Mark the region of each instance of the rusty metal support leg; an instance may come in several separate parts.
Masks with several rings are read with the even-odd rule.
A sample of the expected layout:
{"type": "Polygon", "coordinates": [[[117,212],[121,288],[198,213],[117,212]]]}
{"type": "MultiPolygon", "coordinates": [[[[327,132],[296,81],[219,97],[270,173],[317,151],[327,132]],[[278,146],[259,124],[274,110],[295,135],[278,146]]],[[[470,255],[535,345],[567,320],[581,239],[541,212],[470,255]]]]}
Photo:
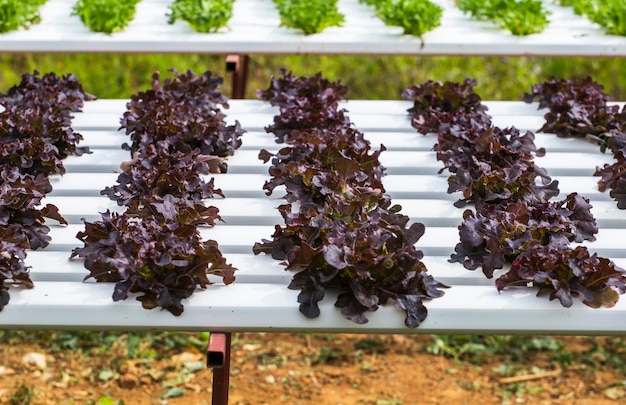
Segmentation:
{"type": "Polygon", "coordinates": [[[241,99],[245,98],[248,70],[249,55],[244,55],[232,54],[226,56],[226,71],[232,73],[232,92],[231,99],[241,99]]]}
{"type": "Polygon", "coordinates": [[[213,368],[212,395],[212,405],[228,405],[229,386],[230,366],[231,338],[231,333],[210,333],[209,342],[207,352],[207,367],[213,368]]]}

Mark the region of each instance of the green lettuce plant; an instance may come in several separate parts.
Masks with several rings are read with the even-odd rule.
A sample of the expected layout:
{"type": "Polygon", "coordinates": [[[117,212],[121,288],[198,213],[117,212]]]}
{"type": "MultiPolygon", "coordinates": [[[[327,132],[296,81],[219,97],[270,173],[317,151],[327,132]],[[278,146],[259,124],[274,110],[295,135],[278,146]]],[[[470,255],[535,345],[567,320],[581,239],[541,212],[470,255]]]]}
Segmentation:
{"type": "Polygon", "coordinates": [[[16,30],[20,28],[29,26],[40,22],[39,8],[48,0],[0,0],[0,32],[2,33],[16,30]]]}
{"type": "Polygon", "coordinates": [[[109,34],[116,32],[123,31],[134,18],[137,3],[141,0],[78,0],[74,6],[71,15],[78,16],[81,20],[91,31],[109,34]]]}
{"type": "Polygon", "coordinates": [[[327,28],[333,26],[341,26],[345,20],[344,15],[339,12],[337,5],[337,0],[273,0],[276,6],[280,16],[282,26],[299,29],[303,31],[306,35],[309,35],[321,32],[327,28]]]}
{"type": "Polygon", "coordinates": [[[194,31],[204,33],[212,33],[216,32],[227,25],[228,21],[232,18],[233,10],[234,0],[176,0],[170,6],[170,11],[168,15],[168,24],[172,24],[177,20],[182,20],[187,22],[194,31]]]}

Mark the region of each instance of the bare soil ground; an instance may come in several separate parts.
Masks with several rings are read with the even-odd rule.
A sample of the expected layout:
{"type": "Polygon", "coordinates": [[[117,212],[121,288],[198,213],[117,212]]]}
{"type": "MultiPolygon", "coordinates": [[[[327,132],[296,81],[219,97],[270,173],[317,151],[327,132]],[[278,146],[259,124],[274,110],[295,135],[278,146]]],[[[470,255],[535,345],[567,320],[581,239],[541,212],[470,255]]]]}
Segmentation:
{"type": "MultiPolygon", "coordinates": [[[[604,364],[600,357],[595,365],[591,352],[600,353],[604,338],[558,337],[570,361],[555,361],[559,353],[549,350],[525,350],[519,354],[521,361],[513,361],[510,354],[474,356],[471,361],[461,361],[428,352],[425,348],[434,346],[431,336],[248,334],[234,334],[229,403],[234,405],[271,404],[361,405],[456,404],[484,405],[495,404],[619,404],[626,398],[626,377],[617,368],[604,364]]],[[[0,359],[0,404],[93,404],[104,405],[211,404],[212,371],[204,367],[204,355],[197,346],[142,355],[130,360],[118,347],[124,347],[124,341],[107,348],[93,348],[87,351],[55,350],[46,345],[3,343],[0,359]]],[[[159,351],[158,347],[146,351],[159,351]]]]}

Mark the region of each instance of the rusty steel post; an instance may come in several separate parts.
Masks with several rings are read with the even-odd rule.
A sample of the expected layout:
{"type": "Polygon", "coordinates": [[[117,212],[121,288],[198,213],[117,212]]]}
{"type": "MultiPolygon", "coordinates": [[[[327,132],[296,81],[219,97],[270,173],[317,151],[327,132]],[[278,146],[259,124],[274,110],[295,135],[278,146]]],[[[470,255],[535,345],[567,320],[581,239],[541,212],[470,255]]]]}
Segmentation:
{"type": "Polygon", "coordinates": [[[231,99],[241,99],[245,98],[246,87],[247,83],[248,69],[249,55],[244,55],[232,54],[226,56],[226,71],[232,73],[232,92],[231,99]]]}
{"type": "Polygon", "coordinates": [[[207,352],[207,367],[212,368],[213,372],[212,389],[212,405],[228,405],[229,386],[230,366],[231,338],[231,333],[210,333],[209,342],[207,352]]]}

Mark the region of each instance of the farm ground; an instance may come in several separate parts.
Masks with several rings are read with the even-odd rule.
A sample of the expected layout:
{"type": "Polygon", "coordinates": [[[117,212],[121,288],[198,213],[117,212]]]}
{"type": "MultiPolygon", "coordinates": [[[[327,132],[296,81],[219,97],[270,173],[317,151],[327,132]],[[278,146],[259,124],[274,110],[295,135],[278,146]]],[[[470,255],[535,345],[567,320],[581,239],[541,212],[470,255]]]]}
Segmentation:
{"type": "MultiPolygon", "coordinates": [[[[500,338],[488,344],[472,338],[461,344],[446,337],[395,335],[312,335],[246,333],[234,335],[230,387],[230,405],[282,404],[355,405],[464,404],[477,405],[504,404],[618,404],[626,398],[626,377],[620,365],[621,343],[616,346],[616,339],[575,337],[500,338]]],[[[15,404],[169,405],[188,404],[211,404],[212,371],[204,367],[204,356],[199,343],[172,348],[149,346],[126,333],[98,347],[63,350],[49,342],[21,342],[16,338],[4,339],[0,367],[0,403],[15,404]]]]}

